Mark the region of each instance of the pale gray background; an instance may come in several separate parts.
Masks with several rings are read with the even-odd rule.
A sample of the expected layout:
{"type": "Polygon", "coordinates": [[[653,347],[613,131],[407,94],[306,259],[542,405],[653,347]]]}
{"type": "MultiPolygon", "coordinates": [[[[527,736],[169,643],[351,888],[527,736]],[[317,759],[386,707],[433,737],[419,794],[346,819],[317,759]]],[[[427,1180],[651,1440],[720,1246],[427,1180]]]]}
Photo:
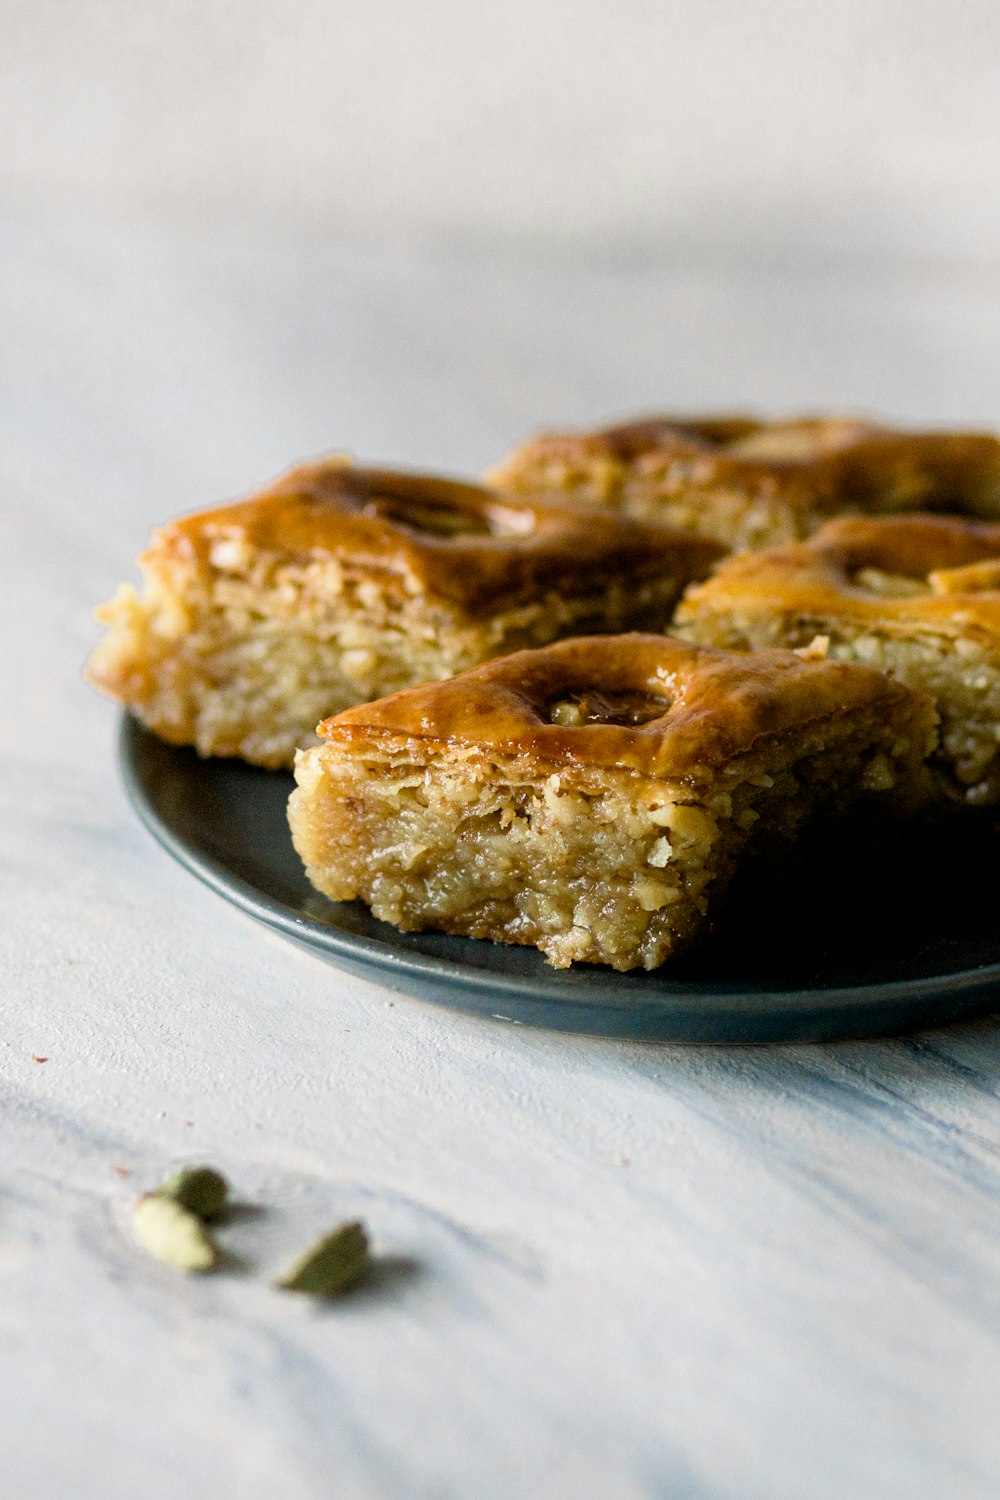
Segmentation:
{"type": "Polygon", "coordinates": [[[682,5],[101,4],[0,5],[0,674],[0,1490],[13,1500],[996,1500],[1000,1488],[1000,1032],[992,1020],[898,1041],[755,1051],[642,1047],[554,1036],[451,1015],[323,966],[211,897],[153,844],[126,805],[114,768],[115,711],[80,683],[95,602],[109,595],[157,520],[248,488],[298,456],[336,445],[379,459],[475,471],[532,426],[656,406],[857,407],[913,420],[996,424],[1000,415],[997,10],[984,4],[682,5]],[[194,1157],[218,1162],[261,1213],[225,1231],[252,1274],[186,1283],[133,1245],[128,1205],[171,1164],[194,1157]],[[396,1268],[376,1293],[327,1312],[278,1298],[266,1281],[319,1228],[359,1212],[396,1268]]]}
{"type": "Polygon", "coordinates": [[[322,234],[514,248],[521,252],[659,256],[676,253],[854,255],[991,261],[999,255],[1000,9],[992,0],[852,0],[511,0],[489,5],[460,0],[131,0],[4,0],[0,10],[0,181],[8,197],[73,196],[93,206],[206,218],[268,218],[322,234]]]}

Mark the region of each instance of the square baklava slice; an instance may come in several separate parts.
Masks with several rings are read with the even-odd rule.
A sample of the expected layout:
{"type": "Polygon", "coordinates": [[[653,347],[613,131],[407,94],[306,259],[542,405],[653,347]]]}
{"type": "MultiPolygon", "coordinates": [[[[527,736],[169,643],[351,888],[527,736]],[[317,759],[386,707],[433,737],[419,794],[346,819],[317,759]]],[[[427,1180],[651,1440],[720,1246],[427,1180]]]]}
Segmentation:
{"type": "Polygon", "coordinates": [[[98,614],[109,630],[89,661],[89,680],[131,707],[157,734],[207,755],[238,756],[265,766],[290,766],[295,748],[311,740],[318,720],[334,712],[424,681],[442,679],[509,651],[585,631],[663,628],[685,584],[705,574],[721,547],[657,523],[597,515],[566,500],[505,500],[485,488],[422,475],[362,468],[337,458],[300,467],[249,501],[186,516],[158,530],[142,558],[143,593],[127,585],[98,614]]]}
{"type": "Polygon", "coordinates": [[[544,434],[525,443],[486,476],[486,482],[510,493],[550,491],[645,518],[656,516],[677,527],[714,538],[731,550],[767,547],[806,537],[830,516],[848,513],[888,513],[918,509],[991,517],[1000,517],[1000,440],[985,433],[904,431],[853,418],[828,416],[766,421],[747,416],[656,417],[592,431],[544,434]]]}
{"type": "Polygon", "coordinates": [[[868,664],[934,699],[941,718],[940,745],[932,761],[938,792],[951,803],[995,807],[1000,801],[1000,526],[926,515],[832,520],[807,542],[731,559],[705,584],[690,589],[677,613],[677,629],[688,639],[729,648],[809,647],[834,659],[868,664]]]}
{"type": "Polygon", "coordinates": [[[538,948],[559,968],[577,960],[606,963],[620,970],[656,967],[699,938],[737,868],[752,856],[786,854],[802,832],[862,814],[855,827],[872,826],[878,812],[912,813],[926,794],[925,758],[934,739],[935,714],[929,701],[865,667],[803,658],[788,650],[745,655],[702,648],[665,636],[635,635],[572,640],[489,663],[448,682],[413,689],[329,719],[320,728],[322,744],[299,754],[289,814],[293,840],[314,886],[335,900],[363,899],[378,917],[405,930],[428,928],[538,948]]]}

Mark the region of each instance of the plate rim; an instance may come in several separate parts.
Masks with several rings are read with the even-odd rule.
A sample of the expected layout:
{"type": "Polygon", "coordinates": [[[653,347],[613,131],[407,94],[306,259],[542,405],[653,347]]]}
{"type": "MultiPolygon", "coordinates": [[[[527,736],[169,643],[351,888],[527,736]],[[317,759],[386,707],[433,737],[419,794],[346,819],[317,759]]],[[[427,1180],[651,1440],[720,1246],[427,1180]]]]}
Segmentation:
{"type": "MultiPolygon", "coordinates": [[[[384,939],[314,923],[244,879],[205,850],[193,848],[162,816],[149,794],[139,763],[139,750],[146,738],[158,738],[132,713],[125,709],[120,716],[117,743],[119,771],[129,801],[146,830],[186,871],[246,915],[306,946],[351,963],[366,963],[388,974],[467,990],[472,984],[498,999],[527,998],[524,977],[463,963],[458,959],[398,947],[390,935],[384,939]]],[[[694,981],[664,981],[646,998],[638,988],[634,994],[612,993],[623,976],[603,966],[590,966],[600,978],[590,978],[583,993],[561,992],[557,985],[546,990],[542,1003],[577,1010],[584,1006],[613,1004],[623,1011],[671,1010],[695,1000],[720,1011],[751,1008],[759,1001],[762,1016],[793,1010],[800,1013],[887,1007],[886,1021],[891,1022],[893,1010],[946,998],[971,1003],[1000,986],[1000,961],[939,975],[886,981],[828,989],[793,989],[762,992],[735,988],[732,984],[716,989],[694,981]]],[[[547,979],[544,971],[530,980],[532,990],[547,979]]],[[[161,741],[170,749],[188,749],[161,741]]],[[[389,935],[397,930],[385,923],[389,935]]]]}

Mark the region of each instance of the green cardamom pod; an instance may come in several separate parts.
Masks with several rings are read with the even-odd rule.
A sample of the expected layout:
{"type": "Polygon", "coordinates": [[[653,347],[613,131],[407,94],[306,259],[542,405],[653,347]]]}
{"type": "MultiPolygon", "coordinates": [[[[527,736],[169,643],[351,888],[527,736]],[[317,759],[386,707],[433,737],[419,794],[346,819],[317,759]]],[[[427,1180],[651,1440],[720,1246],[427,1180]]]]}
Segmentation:
{"type": "Polygon", "coordinates": [[[208,1221],[219,1217],[227,1206],[228,1182],[219,1172],[209,1166],[183,1167],[156,1190],[159,1195],[173,1200],[203,1221],[208,1221]]]}
{"type": "Polygon", "coordinates": [[[300,1257],[275,1284],[278,1288],[318,1296],[335,1296],[346,1292],[362,1278],[370,1265],[369,1243],[364,1224],[357,1221],[343,1224],[325,1235],[300,1257]]]}
{"type": "Polygon", "coordinates": [[[184,1272],[201,1273],[214,1268],[218,1258],[217,1251],[200,1218],[172,1198],[153,1193],[142,1196],[133,1207],[133,1225],[136,1238],[147,1251],[165,1263],[184,1272]]]}

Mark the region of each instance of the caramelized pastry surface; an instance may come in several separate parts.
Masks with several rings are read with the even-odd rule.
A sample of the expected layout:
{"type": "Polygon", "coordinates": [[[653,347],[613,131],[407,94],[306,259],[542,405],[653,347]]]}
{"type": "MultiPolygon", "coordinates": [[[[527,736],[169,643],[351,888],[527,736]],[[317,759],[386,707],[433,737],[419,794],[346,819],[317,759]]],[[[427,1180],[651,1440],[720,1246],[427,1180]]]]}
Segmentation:
{"type": "Polygon", "coordinates": [[[568,582],[576,594],[592,574],[595,593],[601,590],[601,570],[627,566],[642,578],[661,571],[665,555],[677,560],[692,577],[705,570],[723,549],[706,540],[672,532],[655,522],[622,528],[614,517],[597,515],[551,497],[506,499],[487,488],[435,476],[356,466],[346,458],[334,457],[298,467],[249,500],[180,518],[158,532],[158,546],[220,564],[246,550],[307,561],[325,556],[347,560],[355,567],[371,567],[399,579],[406,591],[461,606],[471,618],[493,609],[497,602],[528,598],[568,582]]]}
{"type": "Polygon", "coordinates": [[[301,466],[250,500],[184,517],[160,529],[139,561],[145,586],[140,594],[128,584],[97,615],[109,627],[87,666],[91,683],[131,706],[160,736],[213,755],[237,755],[263,765],[290,765],[296,748],[310,741],[320,718],[420,682],[439,680],[509,652],[580,633],[663,628],[687,582],[704,576],[724,549],[713,541],[670,529],[660,522],[601,515],[567,501],[503,499],[479,486],[423,475],[363,468],[336,458],[301,466]]]}
{"type": "Polygon", "coordinates": [[[807,417],[770,422],[743,415],[690,418],[654,417],[588,432],[544,434],[527,442],[486,476],[488,482],[510,492],[550,489],[640,515],[662,514],[670,523],[713,536],[733,548],[770,546],[809,535],[830,515],[849,513],[888,513],[920,509],[1000,518],[1000,440],[988,433],[905,431],[849,417],[807,417]]]}
{"type": "Polygon", "coordinates": [[[672,636],[634,635],[580,638],[496,660],[447,682],[424,685],[345,712],[320,724],[318,734],[328,742],[355,743],[387,737],[434,741],[452,750],[464,745],[525,755],[543,764],[573,764],[629,770],[657,778],[683,780],[710,777],[725,763],[812,722],[908,697],[906,691],[874,671],[832,662],[803,659],[793,651],[775,650],[746,656],[690,644],[672,636]]]}
{"type": "Polygon", "coordinates": [[[744,858],[788,858],[804,832],[845,831],[849,814],[862,808],[860,828],[875,828],[884,816],[910,815],[924,804],[927,755],[934,742],[935,715],[928,700],[863,667],[800,658],[787,650],[742,655],[692,646],[674,638],[638,635],[575,639],[494,662],[447,683],[421,687],[334,717],[321,726],[322,743],[300,754],[288,813],[293,840],[314,886],[335,900],[364,899],[378,917],[408,930],[425,928],[537,947],[558,967],[578,961],[607,963],[620,970],[655,967],[708,934],[715,908],[744,858]]]}
{"type": "Polygon", "coordinates": [[[754,611],[817,618],[836,617],[908,627],[930,626],[937,632],[958,636],[972,631],[1000,635],[1000,525],[929,515],[844,519],[829,521],[811,540],[769,551],[729,559],[707,582],[689,588],[675,618],[683,626],[704,614],[754,611]]]}
{"type": "Polygon", "coordinates": [[[944,803],[993,808],[1000,802],[1000,526],[937,516],[915,515],[832,520],[807,542],[730,559],[704,584],[689,588],[675,616],[675,627],[689,639],[731,649],[814,648],[840,660],[865,662],[934,699],[941,719],[940,743],[931,766],[944,803]]]}

